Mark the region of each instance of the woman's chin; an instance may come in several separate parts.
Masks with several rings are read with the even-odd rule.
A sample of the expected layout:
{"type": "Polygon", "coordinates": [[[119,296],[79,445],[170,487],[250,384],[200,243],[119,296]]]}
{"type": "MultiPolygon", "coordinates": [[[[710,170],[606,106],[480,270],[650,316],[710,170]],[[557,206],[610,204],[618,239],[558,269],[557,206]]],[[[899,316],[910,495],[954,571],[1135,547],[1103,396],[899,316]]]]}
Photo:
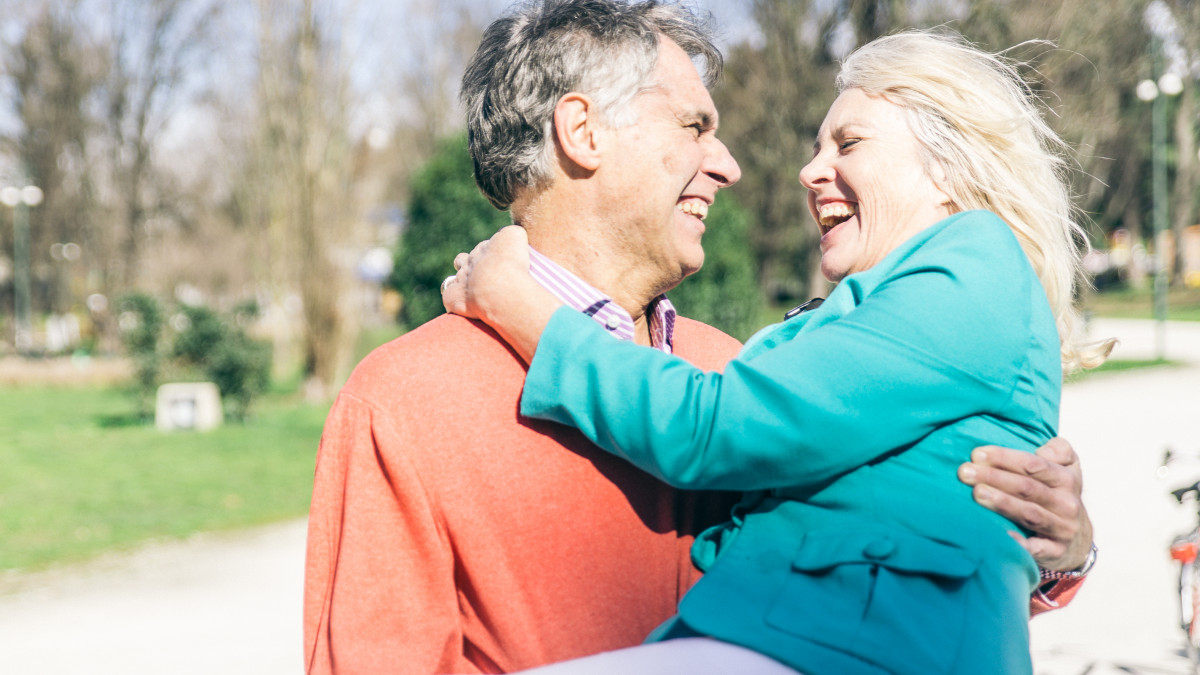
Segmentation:
{"type": "Polygon", "coordinates": [[[840,282],[848,273],[848,268],[833,261],[828,262],[823,258],[821,264],[821,272],[823,277],[827,280],[833,283],[840,282]]]}

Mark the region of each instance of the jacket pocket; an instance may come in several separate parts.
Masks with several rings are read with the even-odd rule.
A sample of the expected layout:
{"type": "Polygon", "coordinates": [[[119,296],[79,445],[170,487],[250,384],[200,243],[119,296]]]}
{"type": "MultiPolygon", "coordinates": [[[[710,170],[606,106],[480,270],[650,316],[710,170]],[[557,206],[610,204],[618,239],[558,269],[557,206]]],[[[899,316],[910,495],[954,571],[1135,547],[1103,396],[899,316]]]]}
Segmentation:
{"type": "Polygon", "coordinates": [[[803,536],[779,595],[768,611],[766,622],[777,629],[850,654],[894,672],[928,673],[949,672],[958,658],[968,616],[970,581],[979,567],[978,557],[963,549],[902,531],[873,530],[869,531],[816,531],[803,536]]]}

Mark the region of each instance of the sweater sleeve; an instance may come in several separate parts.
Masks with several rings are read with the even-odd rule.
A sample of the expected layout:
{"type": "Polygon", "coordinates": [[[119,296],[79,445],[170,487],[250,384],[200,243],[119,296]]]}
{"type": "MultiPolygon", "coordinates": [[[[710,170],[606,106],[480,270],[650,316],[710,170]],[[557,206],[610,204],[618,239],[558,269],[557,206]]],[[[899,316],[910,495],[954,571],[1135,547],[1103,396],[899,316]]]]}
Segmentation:
{"type": "Polygon", "coordinates": [[[345,392],[336,401],[327,420],[319,449],[309,521],[304,599],[304,640],[306,672],[312,675],[338,673],[386,673],[479,672],[464,659],[452,557],[418,479],[397,449],[402,439],[383,413],[345,392]]]}
{"type": "Polygon", "coordinates": [[[1031,598],[1030,609],[1031,617],[1046,612],[1062,608],[1069,604],[1084,583],[1084,578],[1064,579],[1044,584],[1034,591],[1031,598]]]}
{"type": "Polygon", "coordinates": [[[674,357],[609,339],[583,315],[560,308],[540,340],[522,395],[522,413],[577,426],[590,440],[678,487],[753,490],[786,486],[813,487],[917,441],[936,428],[967,416],[993,412],[1009,404],[1016,374],[1025,367],[1029,342],[1028,282],[1001,266],[980,264],[967,247],[941,249],[885,278],[842,317],[732,361],[723,374],[703,372],[674,357]]]}

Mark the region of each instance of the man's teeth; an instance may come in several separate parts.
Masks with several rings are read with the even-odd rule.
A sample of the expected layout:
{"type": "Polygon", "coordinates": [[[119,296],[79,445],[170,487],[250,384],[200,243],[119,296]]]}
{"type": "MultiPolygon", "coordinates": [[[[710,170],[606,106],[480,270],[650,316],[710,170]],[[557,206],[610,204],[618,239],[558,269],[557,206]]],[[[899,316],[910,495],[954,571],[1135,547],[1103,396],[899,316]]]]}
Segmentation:
{"type": "Polygon", "coordinates": [[[856,214],[856,209],[854,205],[843,202],[832,202],[820,206],[818,214],[819,216],[820,225],[825,228],[830,228],[856,214]]]}
{"type": "Polygon", "coordinates": [[[678,203],[678,208],[683,212],[703,220],[707,216],[708,210],[708,206],[705,202],[691,201],[678,203]]]}

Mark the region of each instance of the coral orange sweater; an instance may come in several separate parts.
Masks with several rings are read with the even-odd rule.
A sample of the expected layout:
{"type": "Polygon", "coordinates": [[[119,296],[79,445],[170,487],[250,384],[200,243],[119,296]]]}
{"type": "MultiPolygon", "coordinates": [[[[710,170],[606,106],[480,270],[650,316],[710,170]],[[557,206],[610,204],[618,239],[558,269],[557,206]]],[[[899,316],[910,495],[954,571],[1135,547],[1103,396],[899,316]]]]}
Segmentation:
{"type": "MultiPolygon", "coordinates": [[[[510,671],[640,643],[653,628],[674,614],[678,601],[697,577],[688,551],[696,529],[727,518],[729,501],[717,495],[684,495],[591,445],[572,428],[517,417],[518,402],[526,368],[492,331],[460,317],[443,316],[374,351],[355,371],[330,411],[319,451],[308,538],[304,628],[306,666],[309,673],[465,673],[510,671]]],[[[719,369],[741,345],[716,329],[680,317],[675,327],[674,352],[706,369],[719,369]]]]}

